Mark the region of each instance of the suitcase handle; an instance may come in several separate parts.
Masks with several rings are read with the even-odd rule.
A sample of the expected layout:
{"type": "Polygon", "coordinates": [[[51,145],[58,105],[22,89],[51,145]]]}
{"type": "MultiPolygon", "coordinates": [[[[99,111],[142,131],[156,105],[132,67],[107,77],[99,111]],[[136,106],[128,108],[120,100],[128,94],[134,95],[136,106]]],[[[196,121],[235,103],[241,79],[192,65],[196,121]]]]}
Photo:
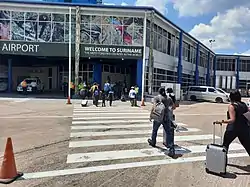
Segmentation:
{"type": "Polygon", "coordinates": [[[215,144],[215,125],[218,124],[220,125],[221,129],[221,134],[220,132],[221,136],[221,146],[223,144],[223,140],[222,135],[223,137],[222,132],[222,123],[220,122],[213,122],[213,144],[215,144]]]}

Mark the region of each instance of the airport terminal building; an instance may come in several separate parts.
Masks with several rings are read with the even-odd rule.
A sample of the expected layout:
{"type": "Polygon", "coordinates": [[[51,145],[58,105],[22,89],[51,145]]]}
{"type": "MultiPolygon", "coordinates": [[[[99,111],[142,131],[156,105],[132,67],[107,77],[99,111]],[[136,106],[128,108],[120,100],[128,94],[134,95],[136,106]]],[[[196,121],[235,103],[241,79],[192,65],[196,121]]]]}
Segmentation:
{"type": "Polygon", "coordinates": [[[111,6],[74,4],[70,3],[43,3],[25,2],[19,3],[9,0],[1,0],[0,6],[0,79],[8,81],[8,92],[15,91],[18,84],[27,76],[38,76],[45,85],[45,90],[52,91],[62,90],[62,84],[69,76],[69,26],[71,22],[72,60],[72,81],[77,73],[80,79],[89,83],[97,82],[102,86],[108,78],[114,82],[126,82],[128,86],[138,85],[141,91],[144,84],[144,92],[151,94],[157,91],[162,82],[179,83],[184,90],[191,85],[209,85],[229,89],[239,88],[246,89],[250,78],[250,57],[244,56],[226,55],[216,54],[182,29],[167,19],[157,11],[150,7],[111,6]],[[73,12],[70,17],[69,6],[73,12]]]}

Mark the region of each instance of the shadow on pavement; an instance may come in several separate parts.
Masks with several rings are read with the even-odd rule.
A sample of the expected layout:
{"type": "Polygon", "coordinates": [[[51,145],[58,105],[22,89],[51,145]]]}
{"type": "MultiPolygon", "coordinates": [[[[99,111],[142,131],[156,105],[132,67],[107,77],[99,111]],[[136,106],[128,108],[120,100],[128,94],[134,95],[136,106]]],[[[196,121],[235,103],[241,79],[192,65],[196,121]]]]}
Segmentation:
{"type": "Polygon", "coordinates": [[[13,93],[0,93],[0,97],[5,98],[17,98],[15,99],[22,98],[30,98],[47,99],[66,99],[66,97],[64,97],[63,93],[57,92],[58,93],[51,92],[47,92],[36,94],[38,93],[28,93],[27,95],[15,93],[15,92],[13,93]]]}
{"type": "Polygon", "coordinates": [[[241,166],[232,164],[228,164],[228,166],[234,167],[241,170],[247,172],[245,173],[234,172],[235,174],[240,175],[250,175],[250,165],[245,166],[241,166]]]}

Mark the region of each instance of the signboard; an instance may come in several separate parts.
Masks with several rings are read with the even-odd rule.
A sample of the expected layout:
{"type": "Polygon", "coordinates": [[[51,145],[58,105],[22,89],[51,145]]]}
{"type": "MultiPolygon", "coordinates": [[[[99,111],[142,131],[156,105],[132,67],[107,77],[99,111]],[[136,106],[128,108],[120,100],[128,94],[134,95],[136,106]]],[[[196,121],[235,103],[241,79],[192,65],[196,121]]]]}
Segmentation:
{"type": "Polygon", "coordinates": [[[101,57],[109,58],[113,58],[140,59],[143,57],[143,47],[137,46],[125,46],[99,45],[92,45],[85,44],[81,45],[81,56],[86,57],[96,57],[103,58],[101,57]]]}
{"type": "Polygon", "coordinates": [[[68,46],[67,44],[57,43],[52,43],[32,42],[26,42],[8,41],[0,41],[0,54],[8,54],[19,55],[38,56],[56,56],[60,57],[62,56],[67,57],[68,55],[68,46]]]}
{"type": "MultiPolygon", "coordinates": [[[[68,43],[50,43],[40,42],[8,41],[0,41],[0,54],[26,55],[31,56],[44,56],[48,57],[52,56],[59,57],[68,57],[68,43]]],[[[141,59],[143,56],[143,47],[137,46],[120,46],[104,45],[100,45],[80,44],[80,57],[85,57],[108,58],[141,59]]],[[[75,54],[75,44],[72,44],[72,58],[75,54]]]]}

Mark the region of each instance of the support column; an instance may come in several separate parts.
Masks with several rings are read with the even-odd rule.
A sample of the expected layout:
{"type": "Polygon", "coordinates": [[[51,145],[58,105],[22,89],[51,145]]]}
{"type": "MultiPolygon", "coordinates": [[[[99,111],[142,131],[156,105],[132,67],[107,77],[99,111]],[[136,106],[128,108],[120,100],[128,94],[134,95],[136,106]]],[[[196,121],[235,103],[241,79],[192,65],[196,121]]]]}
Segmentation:
{"type": "Polygon", "coordinates": [[[80,28],[81,20],[80,9],[77,5],[76,10],[76,27],[75,44],[75,86],[76,84],[75,89],[75,94],[78,94],[79,90],[78,91],[79,79],[79,69],[80,53],[80,28]]]}
{"type": "Polygon", "coordinates": [[[100,86],[102,83],[102,64],[97,62],[95,63],[94,64],[94,68],[93,77],[93,81],[99,84],[100,86]]]}
{"type": "Polygon", "coordinates": [[[238,55],[236,62],[237,69],[236,70],[236,89],[239,89],[239,74],[240,62],[240,58],[238,55]]]}
{"type": "Polygon", "coordinates": [[[182,55],[183,49],[182,51],[183,45],[183,31],[180,31],[179,36],[179,54],[178,59],[177,74],[178,77],[177,78],[177,83],[181,85],[182,83],[182,55]]]}
{"type": "Polygon", "coordinates": [[[150,24],[150,39],[149,54],[149,58],[148,65],[149,69],[148,76],[148,93],[151,95],[153,91],[153,83],[154,67],[154,62],[153,47],[154,33],[153,35],[154,31],[154,11],[152,11],[150,17],[151,15],[150,24]]]}
{"type": "Polygon", "coordinates": [[[11,93],[12,91],[12,59],[8,59],[8,92],[11,93]]]}
{"type": "Polygon", "coordinates": [[[206,85],[209,86],[210,86],[210,50],[208,53],[207,67],[206,81],[206,85]]]}
{"type": "Polygon", "coordinates": [[[143,69],[143,61],[144,60],[141,59],[137,60],[137,64],[136,79],[136,83],[139,88],[139,94],[137,95],[141,96],[142,92],[142,83],[143,69]]]}
{"type": "Polygon", "coordinates": [[[216,56],[215,54],[213,62],[213,86],[216,87],[217,86],[216,83],[216,75],[217,65],[216,60],[217,62],[216,56]]]}
{"type": "Polygon", "coordinates": [[[200,59],[200,53],[199,55],[200,49],[200,45],[198,42],[196,52],[196,57],[195,72],[195,85],[198,86],[199,84],[199,71],[198,67],[200,59]]]}

